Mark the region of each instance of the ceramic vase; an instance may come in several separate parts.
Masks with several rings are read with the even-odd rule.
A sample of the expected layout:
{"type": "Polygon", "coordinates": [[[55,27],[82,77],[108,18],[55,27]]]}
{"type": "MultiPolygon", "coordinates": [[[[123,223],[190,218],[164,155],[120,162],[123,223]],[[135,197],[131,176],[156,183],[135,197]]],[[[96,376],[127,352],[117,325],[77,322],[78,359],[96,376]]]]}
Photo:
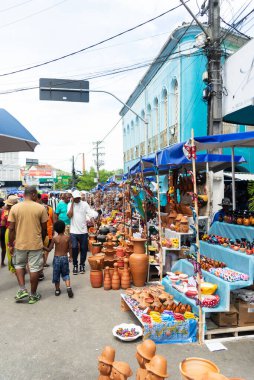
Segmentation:
{"type": "Polygon", "coordinates": [[[116,262],[114,265],[114,272],[112,278],[112,288],[113,290],[117,290],[120,289],[120,278],[118,270],[118,266],[116,262]]]}
{"type": "Polygon", "coordinates": [[[124,269],[122,273],[121,280],[121,287],[122,289],[126,289],[130,287],[130,275],[128,265],[129,261],[126,257],[124,260],[124,269]]]}
{"type": "Polygon", "coordinates": [[[99,270],[103,269],[104,259],[104,255],[100,254],[92,256],[90,256],[88,257],[88,261],[92,270],[99,270]]]}
{"type": "Polygon", "coordinates": [[[98,288],[102,287],[103,281],[103,274],[102,270],[91,270],[90,273],[90,278],[91,286],[94,288],[98,288]]]}
{"type": "Polygon", "coordinates": [[[136,253],[135,249],[134,247],[134,252],[129,258],[129,262],[132,278],[132,279],[134,286],[140,287],[144,286],[147,278],[148,266],[149,257],[144,253],[136,253]]]}
{"type": "Polygon", "coordinates": [[[110,290],[111,288],[111,280],[109,271],[109,267],[106,267],[104,271],[104,290],[110,290]]]}
{"type": "Polygon", "coordinates": [[[134,247],[133,245],[133,249],[134,253],[138,254],[142,254],[145,253],[145,245],[146,239],[140,238],[133,238],[132,240],[134,247]]]}

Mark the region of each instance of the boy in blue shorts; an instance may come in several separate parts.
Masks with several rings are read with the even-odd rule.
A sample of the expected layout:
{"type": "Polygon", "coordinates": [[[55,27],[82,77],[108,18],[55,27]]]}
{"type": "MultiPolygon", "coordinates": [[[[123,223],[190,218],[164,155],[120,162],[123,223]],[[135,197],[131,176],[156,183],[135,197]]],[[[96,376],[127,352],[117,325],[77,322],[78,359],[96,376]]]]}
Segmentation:
{"type": "Polygon", "coordinates": [[[61,276],[66,285],[67,289],[67,293],[70,298],[74,296],[70,283],[70,273],[69,264],[72,260],[72,254],[70,242],[70,237],[64,234],[65,230],[65,224],[62,220],[58,220],[54,225],[54,229],[58,235],[54,236],[48,248],[44,247],[45,250],[49,252],[55,247],[55,250],[53,262],[53,281],[52,281],[55,285],[55,295],[58,296],[61,294],[60,285],[60,276],[61,276]],[[68,252],[70,256],[68,258],[68,252]]]}

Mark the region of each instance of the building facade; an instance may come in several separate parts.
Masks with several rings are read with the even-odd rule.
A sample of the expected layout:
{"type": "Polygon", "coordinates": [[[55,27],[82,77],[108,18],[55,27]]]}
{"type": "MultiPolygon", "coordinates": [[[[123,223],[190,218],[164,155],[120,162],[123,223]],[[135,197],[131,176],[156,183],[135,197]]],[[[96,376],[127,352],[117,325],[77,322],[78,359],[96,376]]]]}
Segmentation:
{"type": "Polygon", "coordinates": [[[15,189],[19,187],[22,183],[20,177],[20,176],[19,153],[15,152],[16,153],[0,153],[0,186],[1,190],[6,190],[15,189]]]}
{"type": "MultiPolygon", "coordinates": [[[[203,49],[199,47],[199,40],[202,35],[200,26],[185,24],[174,31],[137,86],[126,102],[135,112],[149,123],[146,131],[146,124],[125,107],[119,112],[122,117],[124,162],[125,173],[142,156],[156,151],[177,142],[185,141],[190,138],[192,127],[196,136],[207,135],[207,104],[203,97],[203,91],[207,85],[202,78],[207,69],[207,58],[203,49]]],[[[231,33],[224,42],[222,48],[224,57],[228,56],[245,44],[247,40],[231,33]]],[[[224,133],[236,132],[244,130],[244,126],[224,124],[224,133]]]]}

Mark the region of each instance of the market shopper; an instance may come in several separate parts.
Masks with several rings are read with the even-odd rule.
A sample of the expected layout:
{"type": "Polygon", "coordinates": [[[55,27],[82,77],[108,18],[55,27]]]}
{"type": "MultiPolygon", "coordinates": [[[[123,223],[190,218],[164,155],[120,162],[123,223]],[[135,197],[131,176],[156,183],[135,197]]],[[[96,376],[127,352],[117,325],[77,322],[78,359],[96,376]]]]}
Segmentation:
{"type": "Polygon", "coordinates": [[[7,199],[7,200],[4,201],[5,206],[2,213],[1,218],[1,228],[5,233],[4,240],[8,263],[8,268],[11,273],[15,273],[15,269],[12,262],[12,257],[10,252],[9,241],[9,228],[10,224],[8,220],[9,214],[11,210],[11,209],[18,201],[18,197],[14,195],[9,195],[7,199]]]}
{"type": "Polygon", "coordinates": [[[55,295],[58,296],[61,294],[60,285],[60,276],[61,276],[66,285],[68,297],[73,298],[73,292],[70,283],[70,275],[69,264],[72,260],[72,253],[70,241],[70,237],[64,234],[65,230],[65,223],[59,219],[54,225],[54,229],[58,235],[53,238],[48,248],[45,246],[45,250],[49,252],[55,247],[55,250],[53,262],[53,281],[52,281],[55,285],[55,295]],[[69,258],[67,257],[69,252],[69,258]]]}
{"type": "MultiPolygon", "coordinates": [[[[46,210],[48,215],[47,228],[47,236],[48,240],[46,246],[47,247],[49,247],[53,237],[53,223],[54,225],[53,218],[54,214],[53,209],[52,207],[48,205],[48,202],[49,198],[48,194],[45,193],[41,195],[41,200],[46,210]]],[[[44,267],[48,267],[49,265],[47,262],[49,252],[45,251],[44,252],[44,267]]]]}
{"type": "Polygon", "coordinates": [[[54,222],[58,221],[56,220],[61,220],[65,223],[66,227],[66,231],[67,235],[69,234],[70,226],[70,219],[67,214],[68,210],[68,205],[70,201],[71,197],[71,194],[69,193],[65,193],[63,194],[62,195],[62,200],[58,203],[54,216],[54,222]]]}
{"type": "Polygon", "coordinates": [[[5,236],[6,226],[2,226],[1,220],[3,212],[5,208],[4,198],[0,198],[0,233],[1,251],[1,267],[4,267],[5,265],[6,248],[5,241],[5,236]]]}
{"type": "Polygon", "coordinates": [[[73,274],[76,275],[78,274],[78,263],[79,245],[80,247],[80,265],[79,267],[80,273],[85,273],[85,264],[88,248],[88,240],[87,221],[87,217],[92,220],[98,216],[97,212],[93,210],[89,207],[88,203],[81,200],[81,193],[76,189],[72,194],[72,200],[68,206],[68,214],[67,214],[70,219],[70,231],[72,248],[73,262],[73,274]]]}
{"type": "Polygon", "coordinates": [[[14,266],[16,270],[17,277],[20,288],[17,293],[15,299],[19,301],[29,296],[29,304],[33,304],[39,301],[41,297],[37,290],[39,275],[43,267],[43,242],[47,233],[47,224],[48,216],[44,206],[38,203],[37,202],[37,192],[36,187],[32,186],[25,189],[24,196],[24,202],[18,204],[12,207],[11,211],[8,218],[10,234],[9,235],[9,246],[14,266]],[[31,293],[29,295],[25,285],[25,272],[27,263],[28,263],[31,287],[31,293]],[[14,241],[15,243],[15,250],[14,247],[14,241]]]}

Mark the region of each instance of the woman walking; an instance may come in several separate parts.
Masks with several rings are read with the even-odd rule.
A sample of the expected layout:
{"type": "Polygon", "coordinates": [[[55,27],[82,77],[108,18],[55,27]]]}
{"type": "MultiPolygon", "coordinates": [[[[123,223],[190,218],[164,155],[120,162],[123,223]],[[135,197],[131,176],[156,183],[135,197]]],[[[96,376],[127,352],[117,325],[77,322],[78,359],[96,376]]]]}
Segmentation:
{"type": "Polygon", "coordinates": [[[6,251],[8,262],[8,267],[11,273],[15,273],[15,269],[12,263],[12,257],[10,253],[9,242],[9,226],[8,217],[12,206],[18,203],[18,197],[14,195],[10,195],[4,202],[5,203],[5,207],[3,210],[1,218],[1,230],[4,226],[5,230],[5,243],[6,251]]]}

